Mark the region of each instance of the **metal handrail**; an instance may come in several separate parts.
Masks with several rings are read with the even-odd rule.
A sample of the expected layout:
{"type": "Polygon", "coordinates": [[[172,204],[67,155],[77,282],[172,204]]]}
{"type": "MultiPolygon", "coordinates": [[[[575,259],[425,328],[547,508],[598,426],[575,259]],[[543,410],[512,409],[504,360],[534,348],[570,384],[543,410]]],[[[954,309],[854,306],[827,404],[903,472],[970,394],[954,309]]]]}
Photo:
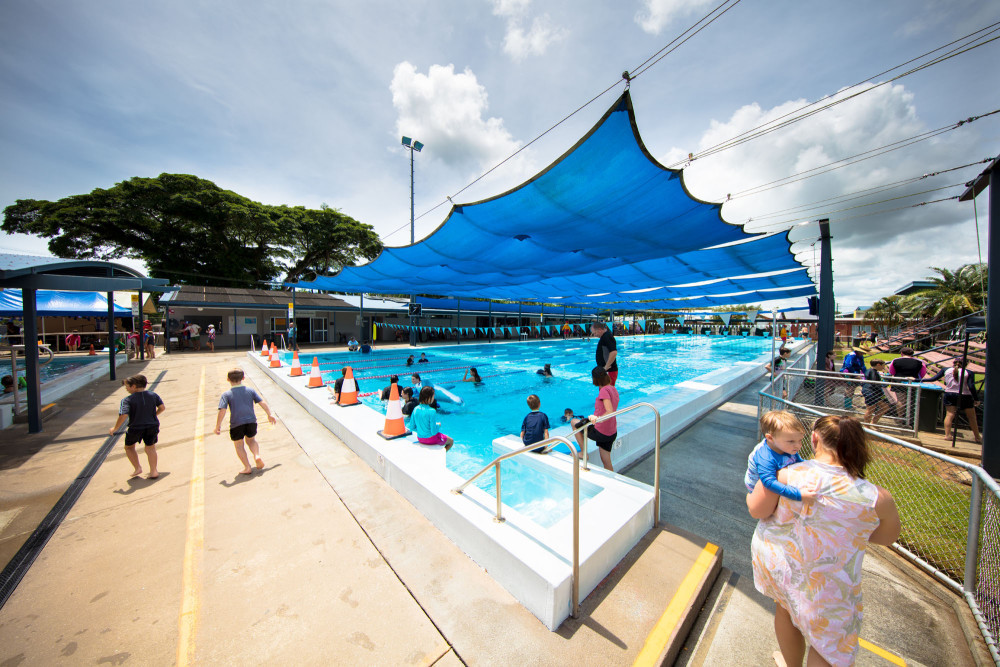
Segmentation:
{"type": "MultiPolygon", "coordinates": [[[[588,455],[586,449],[581,450],[576,443],[563,436],[555,436],[500,455],[457,487],[451,490],[453,494],[461,495],[468,486],[491,468],[495,468],[497,511],[493,521],[503,524],[501,493],[501,462],[531,451],[544,448],[543,454],[547,453],[560,442],[567,445],[574,460],[573,465],[573,572],[571,617],[576,618],[578,614],[579,600],[579,515],[580,511],[579,480],[580,460],[583,459],[586,471],[588,455]]],[[[651,403],[641,402],[588,420],[568,435],[573,436],[587,428],[591,424],[599,423],[636,409],[644,407],[654,411],[654,527],[659,524],[660,516],[660,444],[661,424],[659,411],[651,403]]]]}
{"type": "Polygon", "coordinates": [[[485,467],[458,487],[452,490],[453,494],[460,495],[468,485],[491,468],[495,466],[496,482],[497,516],[493,519],[498,523],[503,523],[501,496],[501,473],[500,463],[504,460],[538,448],[548,442],[553,443],[546,448],[546,452],[560,442],[566,444],[573,457],[573,550],[572,605],[570,615],[574,618],[578,617],[579,599],[579,515],[580,509],[579,494],[580,460],[581,456],[576,445],[566,438],[561,436],[555,436],[543,441],[500,455],[490,464],[485,467]]]}

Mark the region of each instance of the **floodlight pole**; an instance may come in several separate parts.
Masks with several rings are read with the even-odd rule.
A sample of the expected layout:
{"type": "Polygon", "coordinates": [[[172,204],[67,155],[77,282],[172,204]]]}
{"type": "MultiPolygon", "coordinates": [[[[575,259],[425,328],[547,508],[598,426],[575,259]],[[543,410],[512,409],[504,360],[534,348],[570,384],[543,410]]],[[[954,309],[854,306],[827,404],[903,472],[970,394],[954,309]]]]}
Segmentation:
{"type": "MultiPolygon", "coordinates": [[[[411,199],[410,204],[411,213],[410,218],[411,246],[415,244],[415,221],[414,178],[414,151],[419,152],[423,146],[419,141],[413,141],[410,137],[402,136],[402,145],[410,151],[410,167],[411,185],[410,189],[411,199]]],[[[409,318],[410,322],[410,346],[415,348],[417,340],[416,325],[419,319],[412,314],[413,309],[411,304],[415,304],[415,294],[410,293],[410,314],[409,318]]]]}
{"type": "MultiPolygon", "coordinates": [[[[992,477],[1000,476],[1000,405],[1000,391],[991,391],[988,381],[984,388],[983,398],[982,451],[982,466],[992,477]]],[[[968,201],[975,198],[984,188],[989,187],[988,229],[988,244],[987,267],[990,267],[992,259],[1000,259],[1000,231],[994,235],[992,228],[992,221],[1000,219],[1000,193],[991,185],[999,185],[992,178],[1000,175],[999,156],[975,179],[970,183],[968,189],[959,197],[959,201],[968,201]]],[[[988,277],[986,316],[987,334],[991,329],[995,332],[1000,331],[1000,306],[995,309],[990,308],[991,303],[1000,303],[1000,278],[995,271],[990,271],[988,277]]],[[[1000,377],[1000,349],[997,345],[992,347],[986,346],[986,366],[985,377],[995,379],[1000,377]]]]}

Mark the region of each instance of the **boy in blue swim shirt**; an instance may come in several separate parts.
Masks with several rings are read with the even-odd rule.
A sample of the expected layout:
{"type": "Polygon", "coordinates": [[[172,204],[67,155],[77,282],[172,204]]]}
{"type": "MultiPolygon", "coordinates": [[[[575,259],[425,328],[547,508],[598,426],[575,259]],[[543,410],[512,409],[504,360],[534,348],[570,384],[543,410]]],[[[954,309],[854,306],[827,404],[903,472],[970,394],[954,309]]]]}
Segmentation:
{"type": "Polygon", "coordinates": [[[806,431],[796,416],[787,411],[775,410],[762,415],[760,425],[765,437],[753,450],[748,459],[748,466],[745,476],[745,484],[748,493],[752,492],[758,480],[767,489],[779,495],[794,501],[813,501],[816,497],[815,488],[799,488],[781,483],[777,478],[777,471],[803,460],[798,454],[806,431]]]}

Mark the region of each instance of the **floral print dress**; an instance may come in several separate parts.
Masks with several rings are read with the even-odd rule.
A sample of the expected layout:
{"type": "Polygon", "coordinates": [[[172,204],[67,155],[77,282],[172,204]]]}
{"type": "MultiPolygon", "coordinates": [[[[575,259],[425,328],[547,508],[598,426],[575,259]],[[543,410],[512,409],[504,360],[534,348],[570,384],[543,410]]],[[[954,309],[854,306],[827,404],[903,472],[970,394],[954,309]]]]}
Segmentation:
{"type": "Polygon", "coordinates": [[[783,606],[810,646],[833,666],[853,665],[857,651],[862,614],[861,586],[862,564],[869,537],[879,523],[875,508],[878,492],[877,486],[865,480],[852,478],[841,467],[810,460],[786,468],[788,485],[800,487],[809,480],[816,480],[818,497],[814,503],[802,503],[781,498],[773,515],[759,522],[753,537],[751,550],[755,587],[783,606]]]}

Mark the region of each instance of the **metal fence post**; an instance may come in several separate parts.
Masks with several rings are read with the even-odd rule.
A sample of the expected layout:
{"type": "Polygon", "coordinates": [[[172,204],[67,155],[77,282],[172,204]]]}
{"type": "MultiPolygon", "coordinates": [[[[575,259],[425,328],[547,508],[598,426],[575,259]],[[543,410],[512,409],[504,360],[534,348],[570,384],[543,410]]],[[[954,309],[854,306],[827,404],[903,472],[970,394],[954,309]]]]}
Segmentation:
{"type": "Polygon", "coordinates": [[[505,520],[502,514],[501,491],[501,468],[500,461],[497,461],[495,465],[495,474],[496,492],[497,508],[495,522],[499,523],[503,523],[505,520]]]}
{"type": "Polygon", "coordinates": [[[972,474],[972,487],[970,499],[970,505],[963,586],[965,591],[970,594],[975,594],[977,586],[976,576],[978,560],[980,524],[981,518],[981,508],[983,484],[979,476],[972,474]]]}

